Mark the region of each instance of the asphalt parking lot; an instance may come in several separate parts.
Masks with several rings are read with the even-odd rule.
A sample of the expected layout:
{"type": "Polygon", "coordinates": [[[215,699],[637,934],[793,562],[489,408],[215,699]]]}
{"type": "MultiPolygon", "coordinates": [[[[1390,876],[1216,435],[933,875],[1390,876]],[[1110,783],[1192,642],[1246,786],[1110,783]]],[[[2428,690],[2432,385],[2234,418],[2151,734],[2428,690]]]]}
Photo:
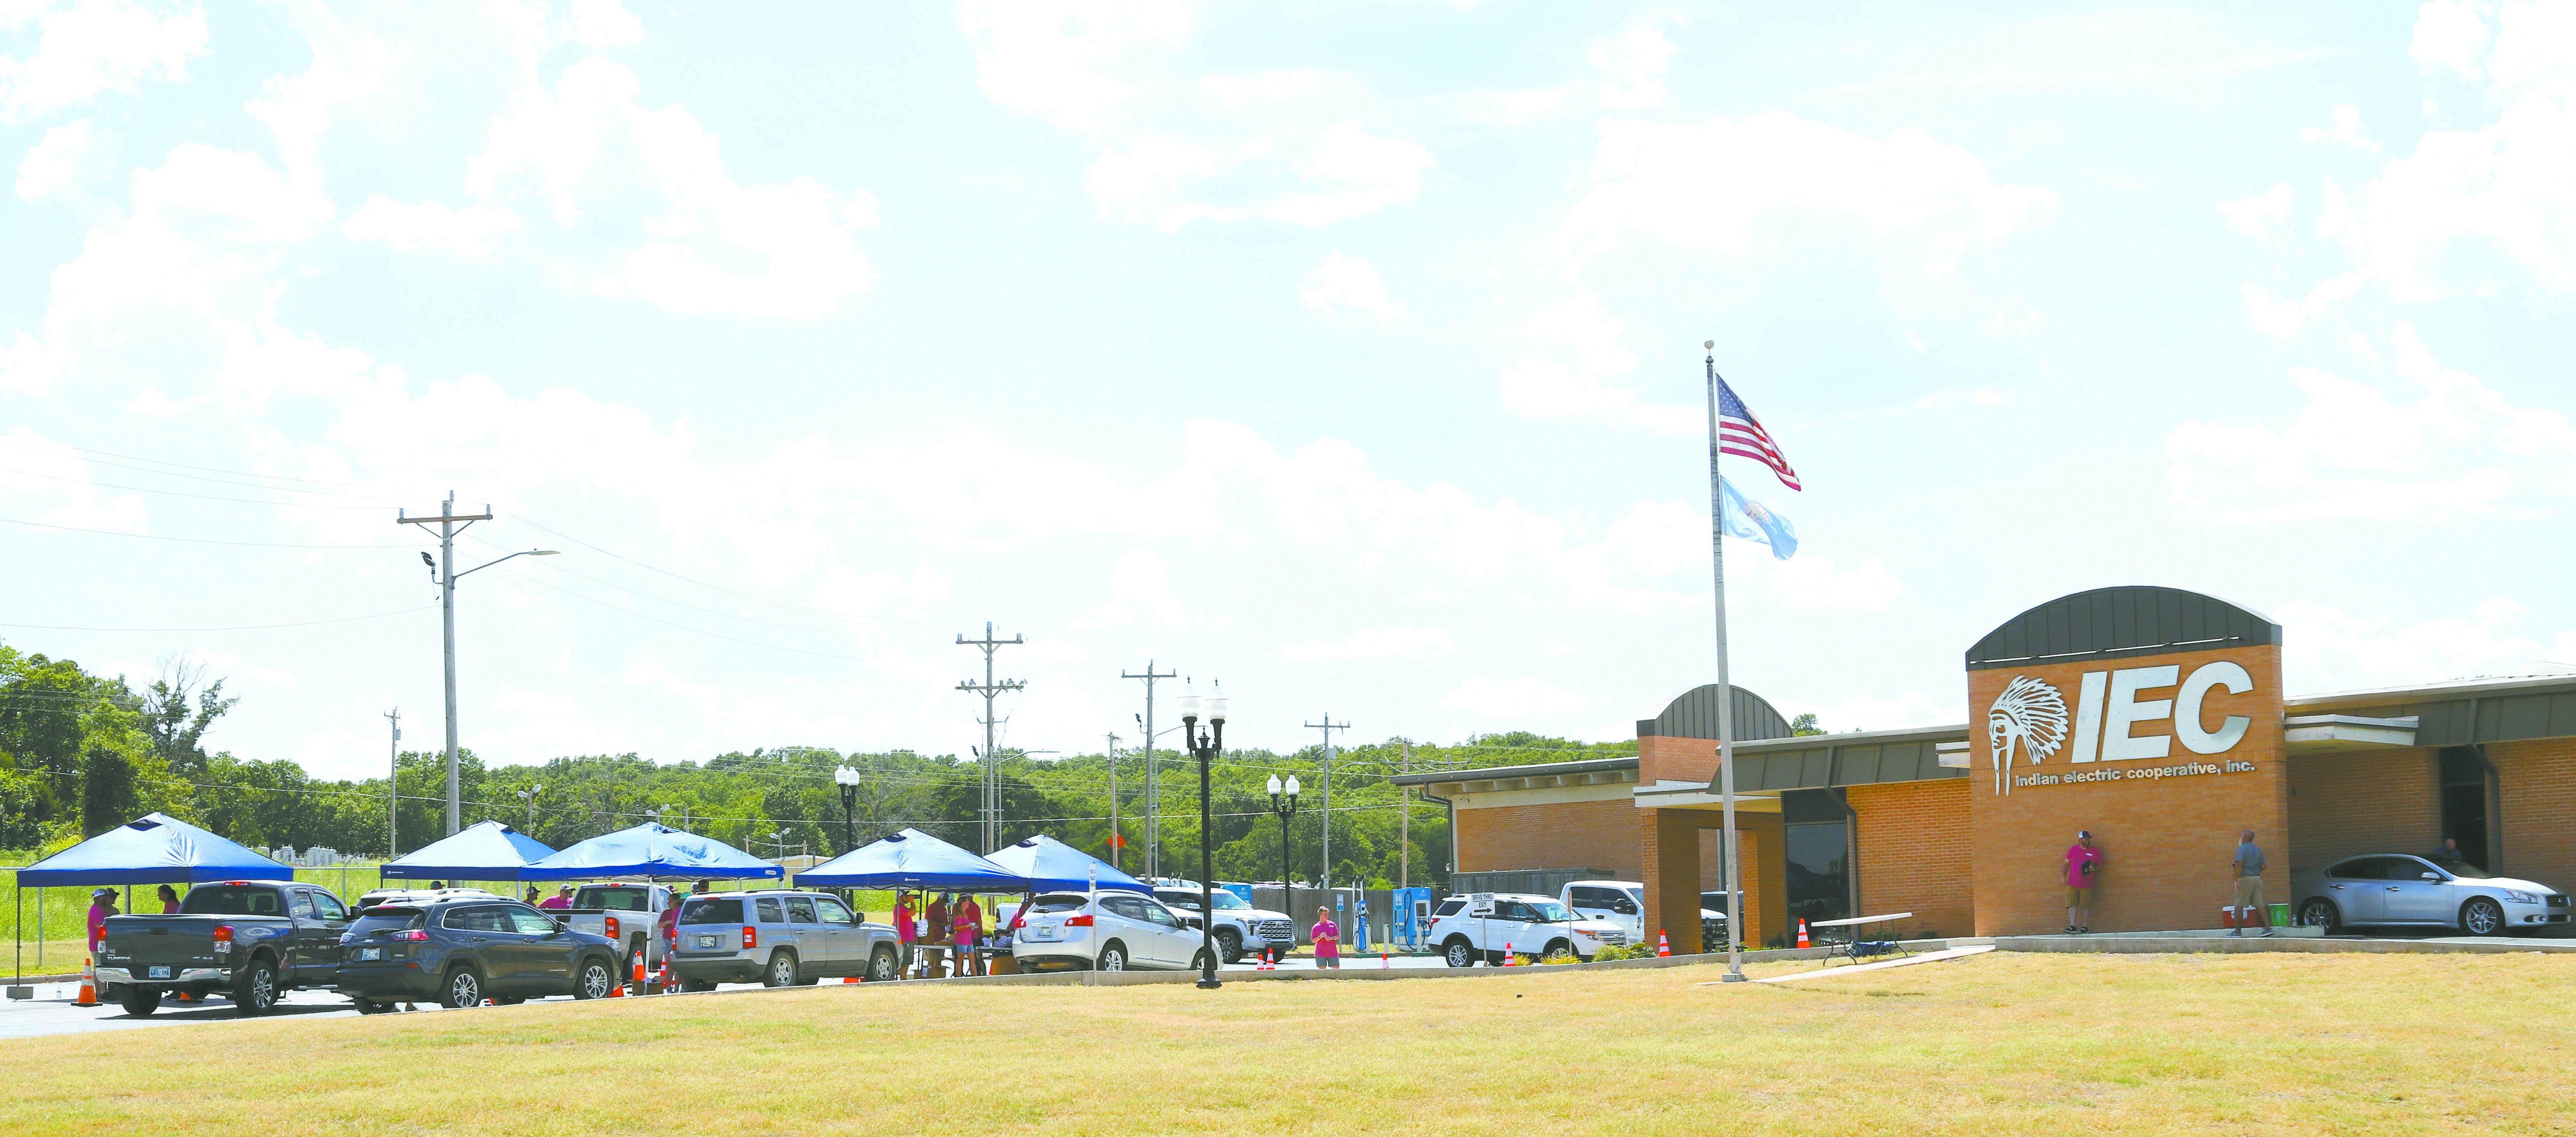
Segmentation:
{"type": "MultiPolygon", "coordinates": [[[[0,1040],[135,1029],[254,1021],[237,1014],[228,1000],[216,999],[192,1006],[167,1001],[151,1016],[134,1017],[112,1003],[93,1007],[76,1007],[77,983],[46,983],[34,985],[34,998],[0,1003],[0,1040]]],[[[285,994],[267,1019],[311,1019],[360,1016],[346,997],[330,991],[296,991],[285,994]]],[[[1383,966],[1406,969],[1443,967],[1437,956],[1387,958],[1383,966]]],[[[1344,967],[1352,969],[1381,967],[1379,956],[1345,956],[1344,967]]],[[[1281,965],[1281,970],[1312,970],[1312,959],[1295,958],[1281,965]]],[[[1258,965],[1250,961],[1221,969],[1229,973],[1255,971],[1258,965]]],[[[528,1005],[571,1003],[570,997],[530,999],[528,1005]]],[[[425,1001],[414,1014],[449,1013],[425,1001]]],[[[755,989],[757,984],[727,985],[718,990],[755,989]]]]}

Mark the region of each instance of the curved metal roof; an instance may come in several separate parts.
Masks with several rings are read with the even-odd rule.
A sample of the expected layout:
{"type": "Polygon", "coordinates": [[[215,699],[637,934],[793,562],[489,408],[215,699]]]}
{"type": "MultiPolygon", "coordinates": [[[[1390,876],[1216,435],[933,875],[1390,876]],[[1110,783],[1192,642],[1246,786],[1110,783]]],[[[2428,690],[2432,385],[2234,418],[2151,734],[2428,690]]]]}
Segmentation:
{"type": "Polygon", "coordinates": [[[2184,590],[2154,586],[2117,586],[2070,594],[2034,607],[1997,626],[1966,653],[1966,667],[1971,670],[2142,656],[2187,651],[2282,643],[2282,627],[2259,613],[2224,600],[2184,590]]]}
{"type": "MultiPolygon", "coordinates": [[[[1715,739],[1719,736],[1717,685],[1707,684],[1692,689],[1675,698],[1656,718],[1637,721],[1638,736],[1715,739]]],[[[1792,731],[1786,719],[1766,700],[1739,685],[1734,687],[1733,726],[1735,741],[1790,737],[1792,731]]]]}

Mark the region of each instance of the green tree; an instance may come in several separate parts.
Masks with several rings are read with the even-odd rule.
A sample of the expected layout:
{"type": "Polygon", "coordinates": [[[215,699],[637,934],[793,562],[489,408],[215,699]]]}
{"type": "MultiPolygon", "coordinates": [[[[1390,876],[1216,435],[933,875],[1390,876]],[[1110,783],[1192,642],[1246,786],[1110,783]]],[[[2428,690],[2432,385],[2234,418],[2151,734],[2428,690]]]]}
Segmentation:
{"type": "Polygon", "coordinates": [[[1802,713],[1794,718],[1790,724],[1792,736],[1807,736],[1820,735],[1828,733],[1818,725],[1818,716],[1813,713],[1802,713]]]}

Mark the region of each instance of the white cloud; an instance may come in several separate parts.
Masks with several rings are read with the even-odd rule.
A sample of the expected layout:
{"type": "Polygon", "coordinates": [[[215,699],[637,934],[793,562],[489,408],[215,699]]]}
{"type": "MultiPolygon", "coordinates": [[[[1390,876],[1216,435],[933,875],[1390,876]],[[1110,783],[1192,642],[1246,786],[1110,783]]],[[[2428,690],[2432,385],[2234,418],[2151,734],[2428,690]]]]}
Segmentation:
{"type": "Polygon", "coordinates": [[[2480,77],[2480,61],[2490,33],[2480,13],[2490,6],[2485,0],[2432,0],[2420,7],[2409,53],[2425,70],[2446,69],[2472,81],[2480,77]]]}
{"type": "Polygon", "coordinates": [[[876,201],[862,190],[840,196],[806,176],[775,184],[739,184],[718,157],[718,139],[682,107],[646,108],[638,102],[642,85],[631,70],[596,55],[566,68],[553,91],[532,87],[513,94],[511,112],[494,123],[486,151],[469,164],[466,181],[485,202],[499,204],[525,186],[548,203],[553,217],[567,231],[584,222],[586,190],[608,198],[631,192],[628,187],[597,185],[631,161],[643,168],[660,209],[631,220],[640,241],[617,266],[590,274],[587,286],[605,297],[637,296],[666,311],[805,319],[825,314],[871,283],[875,275],[854,234],[876,222],[876,201]]]}
{"type": "Polygon", "coordinates": [[[1904,236],[1919,246],[1926,276],[1947,276],[1968,249],[2033,224],[2059,200],[2051,190],[1994,182],[1983,163],[1962,148],[1941,144],[1919,130],[1897,130],[1882,141],[1779,111],[1736,120],[1713,119],[1698,125],[1607,119],[1592,165],[1593,185],[1568,215],[1564,233],[1577,261],[1618,246],[1628,234],[1642,234],[1682,248],[1739,256],[1752,250],[1759,219],[1776,211],[1801,211],[1853,219],[1875,239],[1904,236]]]}
{"type": "Polygon", "coordinates": [[[1615,380],[1634,370],[1639,360],[1623,344],[1624,325],[1589,289],[1578,289],[1565,303],[1533,312],[1523,325],[1531,344],[1501,376],[1502,403],[1507,410],[1535,417],[1591,417],[1640,426],[1663,433],[1684,433],[1705,429],[1705,413],[1693,407],[1649,405],[1615,380]]]}
{"type": "Polygon", "coordinates": [[[1580,712],[1596,702],[1592,696],[1560,688],[1536,678],[1524,678],[1500,681],[1477,675],[1464,681],[1443,699],[1442,707],[1491,719],[1514,720],[1563,716],[1580,712]]]}
{"type": "Polygon", "coordinates": [[[96,133],[90,120],[83,119],[49,129],[39,143],[28,150],[19,165],[15,188],[22,199],[33,200],[77,192],[81,169],[96,155],[96,133]]]}
{"type": "Polygon", "coordinates": [[[1338,123],[1323,130],[1293,169],[1304,180],[1321,188],[1288,193],[1263,208],[1265,217],[1292,224],[1316,226],[1365,215],[1415,198],[1422,186],[1425,172],[1436,163],[1430,151],[1416,143],[1373,135],[1356,123],[1338,123]]]}
{"type": "Polygon", "coordinates": [[[1123,554],[1110,571],[1111,600],[1070,625],[1077,629],[1120,626],[1142,621],[1146,626],[1169,629],[1187,628],[1190,623],[1181,605],[1170,594],[1169,565],[1160,555],[1144,547],[1133,547],[1123,554]]]}
{"type": "Polygon", "coordinates": [[[1455,649],[1450,637],[1443,629],[1406,626],[1392,626],[1354,632],[1340,640],[1305,641],[1283,645],[1280,652],[1282,658],[1294,662],[1319,662],[1356,659],[1427,658],[1453,654],[1455,649]]]}
{"type": "Polygon", "coordinates": [[[521,230],[522,220],[508,209],[489,205],[475,205],[456,210],[429,201],[410,206],[373,194],[342,228],[351,239],[381,241],[398,251],[409,252],[431,249],[479,256],[494,249],[496,237],[521,230]]]}
{"type": "Polygon", "coordinates": [[[959,6],[959,23],[975,49],[979,87],[997,104],[1016,111],[1039,114],[1060,127],[1088,133],[1103,129],[1112,112],[1134,95],[1137,88],[1113,72],[1136,50],[1177,47],[1187,38],[1191,20],[1190,6],[1177,0],[965,0],[959,6]]]}
{"type": "Polygon", "coordinates": [[[2381,147],[2361,132],[2359,110],[2351,105],[2339,105],[2332,110],[2332,126],[2327,128],[2312,128],[2302,131],[2301,140],[2316,142],[2327,142],[2365,153],[2376,153],[2381,147]]]}
{"type": "Polygon", "coordinates": [[[1597,98],[1605,109],[1623,112],[1642,110],[1663,104],[1670,98],[1662,78],[1668,62],[1678,49],[1656,28],[1639,26],[1592,49],[1588,59],[1603,74],[1597,98]]]}
{"type": "Polygon", "coordinates": [[[1830,733],[1898,729],[1964,722],[1968,718],[1965,703],[1936,698],[1909,689],[1891,700],[1869,695],[1850,695],[1830,703],[1779,700],[1777,706],[1790,718],[1809,713],[1817,715],[1818,726],[1830,733]]]}
{"type": "Polygon", "coordinates": [[[1330,314],[1337,314],[1342,307],[1349,307],[1373,315],[1383,324],[1404,318],[1405,306],[1390,298],[1385,285],[1369,261],[1337,251],[1327,255],[1298,285],[1299,296],[1308,306],[1330,314]]]}
{"type": "Polygon", "coordinates": [[[2401,323],[2392,337],[2398,373],[2418,387],[2412,400],[2314,368],[2293,368],[2290,376],[2308,401],[2293,422],[2281,429],[2243,423],[2187,423],[2168,435],[2169,476],[2175,500],[2187,513],[2229,524],[2346,517],[2417,518],[2499,510],[2533,494],[2562,502],[2576,492],[2576,428],[2556,409],[2515,407],[2474,377],[2438,365],[2409,325],[2401,323]]]}
{"type": "Polygon", "coordinates": [[[0,451],[0,502],[6,502],[10,513],[51,525],[140,533],[146,530],[146,509],[136,493],[111,493],[91,483],[88,465],[73,448],[46,438],[21,425],[10,433],[7,446],[0,451]]]}
{"type": "Polygon", "coordinates": [[[22,122],[86,102],[104,92],[133,90],[146,80],[176,81],[185,78],[187,61],[205,52],[208,33],[203,11],[193,4],[136,3],[131,0],[78,0],[50,3],[39,0],[0,6],[0,32],[34,24],[38,32],[35,50],[24,59],[0,55],[0,121],[22,122]]]}
{"type": "Polygon", "coordinates": [[[1105,148],[1090,169],[1084,188],[1104,219],[1152,223],[1165,232],[1176,231],[1197,219],[1232,221],[1244,215],[1240,208],[1196,204],[1186,200],[1186,187],[1212,177],[1231,163],[1219,152],[1158,135],[1137,136],[1125,150],[1105,148]]]}
{"type": "Polygon", "coordinates": [[[2299,599],[2272,611],[2284,628],[2289,662],[2330,686],[2375,686],[2491,675],[2576,672],[2576,630],[2529,631],[2527,613],[2517,602],[2493,597],[2475,606],[2467,616],[2438,617],[2401,626],[2387,613],[2359,618],[2322,604],[2299,599]]]}
{"type": "Polygon", "coordinates": [[[2288,184],[2279,184],[2262,194],[2219,203],[2217,207],[2224,217],[2227,227],[2270,244],[2281,240],[2277,228],[2286,221],[2294,205],[2294,192],[2288,184]]]}

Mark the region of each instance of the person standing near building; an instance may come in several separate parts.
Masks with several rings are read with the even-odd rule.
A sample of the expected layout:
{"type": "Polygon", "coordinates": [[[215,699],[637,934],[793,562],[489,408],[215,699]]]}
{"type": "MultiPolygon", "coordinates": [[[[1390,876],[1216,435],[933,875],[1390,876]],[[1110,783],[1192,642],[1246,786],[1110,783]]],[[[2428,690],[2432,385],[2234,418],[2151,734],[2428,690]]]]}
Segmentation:
{"type": "Polygon", "coordinates": [[[982,932],[982,910],[970,892],[961,896],[951,910],[950,923],[956,960],[955,974],[962,976],[978,974],[977,950],[982,932]]]}
{"type": "Polygon", "coordinates": [[[896,931],[898,947],[898,975],[911,976],[914,962],[917,931],[913,894],[906,890],[897,890],[891,919],[896,931]]]}
{"type": "Polygon", "coordinates": [[[1316,969],[1339,969],[1339,927],[1332,919],[1329,907],[1318,907],[1317,921],[1309,931],[1313,944],[1316,969]]]}
{"type": "Polygon", "coordinates": [[[2235,900],[2238,912],[2238,927],[2230,930],[2229,935],[2238,937],[2249,922],[2260,921],[2260,936],[2274,936],[2263,908],[2262,874],[2267,864],[2263,851],[2255,841],[2254,830],[2240,830],[2240,841],[2231,865],[2235,875],[2235,900]]]}
{"type": "Polygon", "coordinates": [[[165,884],[158,888],[158,898],[163,906],[164,914],[175,914],[180,910],[180,896],[172,886],[165,884]]]}
{"type": "Polygon", "coordinates": [[[2076,842],[2065,851],[2065,869],[2067,922],[2066,934],[2089,934],[2089,914],[2104,855],[2094,844],[2089,829],[2077,833],[2076,842]]]}
{"type": "Polygon", "coordinates": [[[571,907],[574,888],[572,884],[565,884],[560,886],[556,895],[543,901],[538,907],[544,910],[551,911],[567,909],[571,907]]]}

